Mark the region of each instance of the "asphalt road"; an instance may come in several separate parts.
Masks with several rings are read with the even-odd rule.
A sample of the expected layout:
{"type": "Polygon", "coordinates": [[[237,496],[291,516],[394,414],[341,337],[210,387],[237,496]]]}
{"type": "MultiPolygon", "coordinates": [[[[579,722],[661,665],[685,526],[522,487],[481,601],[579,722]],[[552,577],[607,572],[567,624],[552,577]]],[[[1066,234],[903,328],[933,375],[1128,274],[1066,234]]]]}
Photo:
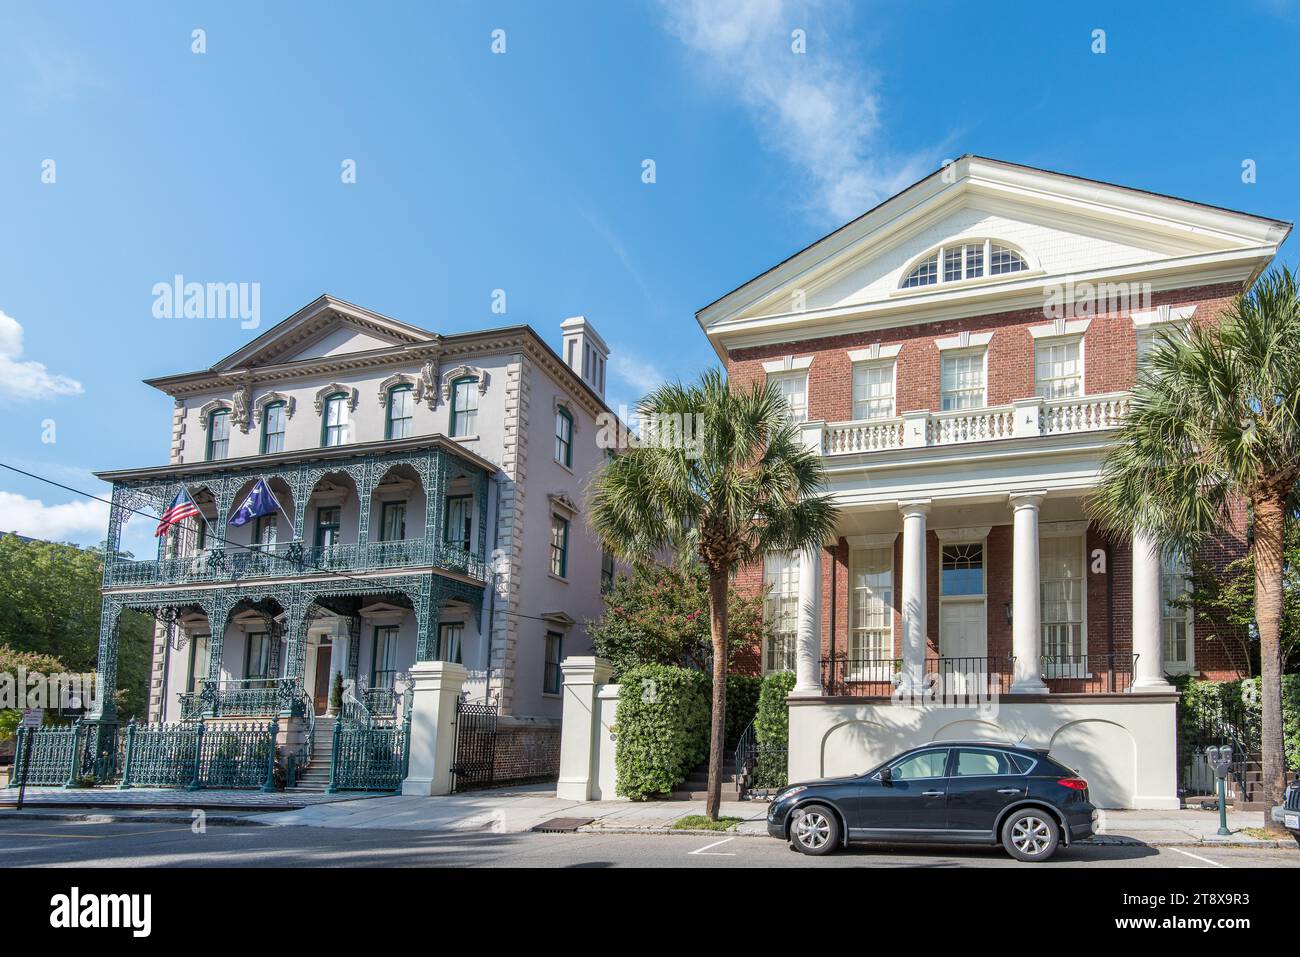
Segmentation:
{"type": "Polygon", "coordinates": [[[543,834],[454,834],[412,830],[242,826],[209,826],[204,833],[194,833],[187,824],[154,822],[98,822],[0,818],[0,867],[369,867],[621,867],[903,867],[936,868],[1038,867],[1127,868],[1168,867],[1206,869],[1300,867],[1300,851],[1293,849],[1258,849],[1215,847],[1077,846],[1063,851],[1047,864],[1025,865],[994,849],[856,847],[824,858],[807,858],[775,840],[760,837],[715,835],[543,834]]]}

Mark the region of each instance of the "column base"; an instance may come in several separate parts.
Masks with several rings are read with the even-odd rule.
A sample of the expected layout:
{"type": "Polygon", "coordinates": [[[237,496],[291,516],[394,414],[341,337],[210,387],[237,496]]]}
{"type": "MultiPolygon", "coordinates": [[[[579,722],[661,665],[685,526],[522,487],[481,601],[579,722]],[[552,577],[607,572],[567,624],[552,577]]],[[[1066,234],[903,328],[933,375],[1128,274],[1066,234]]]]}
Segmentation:
{"type": "Polygon", "coordinates": [[[1130,685],[1129,692],[1138,694],[1147,693],[1176,693],[1177,689],[1161,676],[1160,678],[1145,678],[1137,679],[1130,685]]]}
{"type": "Polygon", "coordinates": [[[818,683],[813,685],[796,683],[790,692],[789,697],[820,697],[824,695],[824,690],[818,683]]]}
{"type": "Polygon", "coordinates": [[[450,787],[437,788],[433,778],[413,778],[408,776],[402,783],[401,792],[402,796],[416,796],[425,797],[446,795],[450,793],[450,787]]]}
{"type": "Polygon", "coordinates": [[[1013,681],[1009,691],[1014,694],[1045,694],[1049,693],[1049,688],[1041,678],[1033,678],[1013,681]]]}

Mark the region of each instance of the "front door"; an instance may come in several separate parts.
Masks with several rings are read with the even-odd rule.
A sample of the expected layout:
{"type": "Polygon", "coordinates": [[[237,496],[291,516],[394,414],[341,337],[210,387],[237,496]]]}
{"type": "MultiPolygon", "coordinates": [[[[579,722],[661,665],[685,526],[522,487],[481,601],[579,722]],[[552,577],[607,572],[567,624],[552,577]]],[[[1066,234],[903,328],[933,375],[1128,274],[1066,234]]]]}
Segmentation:
{"type": "Polygon", "coordinates": [[[940,669],[941,693],[946,696],[963,695],[979,689],[980,675],[986,670],[985,657],[987,649],[985,622],[985,599],[945,600],[941,603],[940,626],[940,669]],[[967,687],[974,680],[975,688],[967,687]]]}
{"type": "Polygon", "coordinates": [[[332,650],[331,645],[323,644],[317,647],[313,701],[316,715],[321,715],[327,713],[329,699],[332,650]]]}

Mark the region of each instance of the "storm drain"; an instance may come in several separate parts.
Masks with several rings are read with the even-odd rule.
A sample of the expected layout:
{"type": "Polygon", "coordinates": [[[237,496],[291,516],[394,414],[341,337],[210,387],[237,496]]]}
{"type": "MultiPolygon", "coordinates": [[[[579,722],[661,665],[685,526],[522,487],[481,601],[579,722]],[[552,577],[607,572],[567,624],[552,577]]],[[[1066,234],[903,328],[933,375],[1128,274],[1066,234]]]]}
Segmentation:
{"type": "Polygon", "coordinates": [[[540,823],[532,828],[533,832],[552,833],[571,833],[584,826],[593,822],[594,818],[564,817],[558,817],[540,823]]]}

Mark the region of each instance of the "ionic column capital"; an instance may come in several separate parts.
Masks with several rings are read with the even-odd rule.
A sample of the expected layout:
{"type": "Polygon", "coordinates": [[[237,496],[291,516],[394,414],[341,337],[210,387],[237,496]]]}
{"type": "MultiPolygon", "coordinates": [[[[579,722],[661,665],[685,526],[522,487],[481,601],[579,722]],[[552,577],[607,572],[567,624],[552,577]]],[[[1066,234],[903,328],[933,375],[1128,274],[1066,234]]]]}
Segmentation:
{"type": "Polygon", "coordinates": [[[931,499],[918,499],[907,501],[899,502],[898,507],[904,518],[916,515],[924,516],[929,513],[931,506],[931,499]]]}
{"type": "Polygon", "coordinates": [[[1046,496],[1046,490],[1029,490],[1009,493],[1008,499],[1012,510],[1019,510],[1025,508],[1038,509],[1046,496]]]}

